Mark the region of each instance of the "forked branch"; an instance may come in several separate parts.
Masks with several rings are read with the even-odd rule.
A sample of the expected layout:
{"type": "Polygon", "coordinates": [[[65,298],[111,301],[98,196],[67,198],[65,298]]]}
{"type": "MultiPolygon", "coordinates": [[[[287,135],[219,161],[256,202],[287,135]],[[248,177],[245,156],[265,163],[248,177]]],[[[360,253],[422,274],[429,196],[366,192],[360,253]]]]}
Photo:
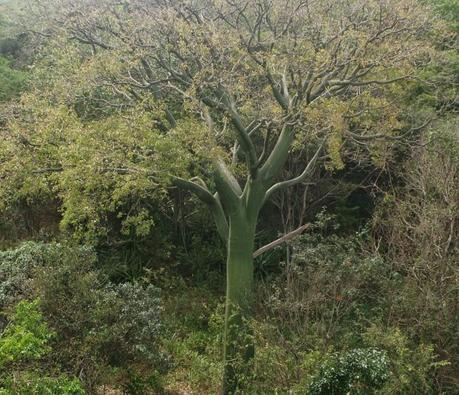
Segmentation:
{"type": "Polygon", "coordinates": [[[300,183],[304,181],[307,177],[313,170],[323,146],[325,141],[323,141],[317,150],[312,158],[308,163],[306,167],[302,173],[298,176],[289,180],[283,181],[275,184],[267,190],[265,197],[265,201],[268,200],[271,195],[281,189],[290,187],[300,183]]]}

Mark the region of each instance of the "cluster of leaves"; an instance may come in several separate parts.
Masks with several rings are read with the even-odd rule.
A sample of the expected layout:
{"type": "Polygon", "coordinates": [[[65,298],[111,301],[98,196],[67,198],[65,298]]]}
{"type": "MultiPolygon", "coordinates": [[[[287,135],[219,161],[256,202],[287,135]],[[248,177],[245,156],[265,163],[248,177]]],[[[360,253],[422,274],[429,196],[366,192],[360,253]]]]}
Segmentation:
{"type": "Polygon", "coordinates": [[[222,369],[221,353],[222,345],[222,329],[224,325],[224,305],[221,297],[212,290],[205,287],[198,287],[187,285],[181,278],[169,278],[169,287],[174,290],[168,294],[165,308],[168,313],[165,317],[166,335],[164,339],[164,345],[170,357],[171,363],[171,369],[164,378],[170,390],[181,390],[185,384],[188,390],[206,393],[216,392],[220,384],[220,376],[222,369]]]}
{"type": "Polygon", "coordinates": [[[22,359],[38,359],[51,350],[47,344],[54,334],[49,330],[47,325],[43,320],[41,313],[38,308],[39,304],[39,299],[32,302],[21,301],[16,307],[14,315],[4,331],[0,340],[0,368],[6,364],[18,361],[22,359]]]}
{"type": "Polygon", "coordinates": [[[84,395],[86,394],[79,380],[75,378],[71,379],[65,376],[61,376],[57,378],[44,377],[36,373],[22,373],[21,375],[13,380],[5,380],[3,384],[3,388],[0,388],[0,395],[46,395],[50,394],[69,395],[84,395]]]}
{"type": "Polygon", "coordinates": [[[137,108],[127,113],[99,121],[82,123],[72,111],[60,106],[55,107],[33,97],[23,97],[23,108],[27,113],[28,122],[16,121],[10,124],[10,131],[2,140],[0,154],[4,162],[1,169],[2,177],[9,180],[2,189],[1,197],[3,208],[19,200],[38,200],[45,201],[57,197],[62,201],[63,217],[61,223],[64,229],[69,228],[77,237],[91,241],[107,237],[109,218],[120,218],[121,234],[141,237],[149,234],[153,225],[153,220],[144,202],[162,198],[164,190],[158,187],[158,183],[167,184],[167,170],[180,174],[186,161],[177,161],[177,157],[182,157],[174,142],[153,129],[150,116],[137,108]],[[23,143],[17,145],[17,136],[21,136],[23,143]],[[28,151],[25,156],[20,153],[24,148],[28,151]]]}
{"type": "Polygon", "coordinates": [[[124,359],[128,354],[135,355],[137,354],[145,357],[153,362],[157,362],[159,358],[158,351],[155,343],[162,329],[161,321],[159,315],[161,311],[160,306],[159,290],[151,284],[144,288],[134,283],[125,283],[109,286],[107,290],[112,303],[116,302],[118,311],[117,318],[117,323],[111,327],[113,339],[118,339],[118,346],[124,349],[118,350],[124,359]]]}
{"type": "Polygon", "coordinates": [[[4,57],[0,56],[0,103],[5,102],[14,98],[18,96],[25,87],[26,79],[26,74],[18,70],[16,70],[10,67],[10,61],[4,57]]]}
{"type": "Polygon", "coordinates": [[[15,250],[9,250],[0,252],[0,303],[3,309],[7,306],[13,304],[21,299],[31,295],[27,291],[31,274],[34,267],[43,264],[44,260],[42,245],[31,242],[27,242],[15,250]]]}
{"type": "Polygon", "coordinates": [[[49,342],[56,334],[50,330],[39,307],[40,299],[29,302],[24,300],[17,304],[8,324],[0,338],[0,395],[14,395],[18,394],[31,395],[51,394],[74,395],[84,395],[85,393],[78,379],[71,379],[63,375],[57,378],[44,376],[32,370],[23,370],[23,367],[41,359],[52,351],[49,342]],[[9,374],[14,370],[16,371],[13,377],[9,374]]]}

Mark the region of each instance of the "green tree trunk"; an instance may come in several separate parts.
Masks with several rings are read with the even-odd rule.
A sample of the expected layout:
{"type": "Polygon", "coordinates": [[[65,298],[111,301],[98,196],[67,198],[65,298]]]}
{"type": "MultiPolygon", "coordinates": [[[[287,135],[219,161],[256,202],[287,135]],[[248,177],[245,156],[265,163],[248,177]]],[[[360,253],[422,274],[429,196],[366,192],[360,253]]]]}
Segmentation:
{"type": "Polygon", "coordinates": [[[250,329],[250,322],[253,299],[253,253],[256,222],[248,218],[245,209],[241,208],[238,212],[230,217],[229,226],[227,265],[227,286],[225,320],[224,353],[224,370],[222,394],[234,394],[243,387],[251,371],[251,365],[254,354],[254,345],[253,336],[250,329]]]}

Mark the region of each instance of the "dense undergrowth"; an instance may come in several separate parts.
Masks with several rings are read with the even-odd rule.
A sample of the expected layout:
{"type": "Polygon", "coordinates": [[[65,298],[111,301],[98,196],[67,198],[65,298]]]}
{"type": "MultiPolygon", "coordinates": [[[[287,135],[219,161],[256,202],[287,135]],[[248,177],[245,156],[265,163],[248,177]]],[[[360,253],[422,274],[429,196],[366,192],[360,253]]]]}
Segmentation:
{"type": "MultiPolygon", "coordinates": [[[[217,393],[220,384],[222,329],[224,320],[223,277],[217,270],[211,274],[215,286],[209,287],[207,281],[184,278],[172,270],[147,270],[134,281],[113,283],[100,268],[93,249],[62,244],[49,244],[28,242],[13,250],[2,252],[0,258],[1,303],[6,314],[2,318],[3,333],[0,343],[2,394],[78,394],[118,390],[130,394],[157,393],[217,393]]],[[[322,214],[308,234],[296,240],[291,246],[294,252],[292,261],[283,264],[278,273],[259,278],[256,292],[258,301],[252,326],[257,350],[248,393],[341,394],[419,394],[454,393],[457,361],[454,356],[455,339],[451,339],[450,348],[441,350],[435,341],[437,322],[425,323],[421,330],[413,331],[417,316],[407,314],[420,296],[413,293],[413,280],[408,273],[402,273],[377,250],[373,248],[368,230],[350,235],[335,235],[340,230],[333,218],[322,214]]],[[[457,336],[452,329],[457,322],[443,322],[451,326],[450,336],[457,336]]]]}

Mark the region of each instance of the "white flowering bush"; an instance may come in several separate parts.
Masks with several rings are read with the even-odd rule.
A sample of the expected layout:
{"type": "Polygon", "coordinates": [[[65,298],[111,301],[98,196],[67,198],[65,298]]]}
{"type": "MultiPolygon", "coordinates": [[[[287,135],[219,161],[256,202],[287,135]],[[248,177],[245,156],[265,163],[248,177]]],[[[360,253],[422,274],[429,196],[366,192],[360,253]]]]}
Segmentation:
{"type": "Polygon", "coordinates": [[[159,358],[157,343],[162,327],[160,313],[161,315],[160,290],[152,285],[144,286],[138,283],[124,283],[116,285],[111,284],[107,286],[108,295],[112,295],[114,304],[114,312],[116,312],[116,319],[113,323],[112,330],[112,337],[114,341],[118,342],[119,346],[118,350],[131,355],[133,358],[138,357],[145,357],[153,362],[159,358]]]}
{"type": "Polygon", "coordinates": [[[349,394],[360,395],[369,395],[382,388],[390,376],[390,369],[389,360],[385,352],[374,348],[367,349],[354,349],[341,354],[335,353],[330,356],[321,364],[317,373],[310,384],[308,391],[308,395],[344,395],[349,394]]]}

